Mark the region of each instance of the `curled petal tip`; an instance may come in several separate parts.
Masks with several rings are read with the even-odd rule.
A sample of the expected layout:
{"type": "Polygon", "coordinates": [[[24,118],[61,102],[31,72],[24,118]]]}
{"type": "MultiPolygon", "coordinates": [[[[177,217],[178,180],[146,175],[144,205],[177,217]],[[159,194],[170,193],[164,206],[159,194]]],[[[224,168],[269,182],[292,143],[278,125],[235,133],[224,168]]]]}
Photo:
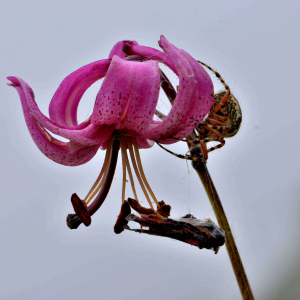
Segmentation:
{"type": "Polygon", "coordinates": [[[116,55],[121,58],[125,58],[128,53],[123,49],[128,49],[128,46],[138,45],[139,44],[135,41],[128,40],[124,40],[119,42],[113,47],[109,55],[110,60],[115,55],[116,55]]]}
{"type": "Polygon", "coordinates": [[[8,86],[12,86],[14,87],[19,85],[19,83],[16,77],[12,76],[8,76],[7,79],[12,82],[7,83],[8,86]]]}

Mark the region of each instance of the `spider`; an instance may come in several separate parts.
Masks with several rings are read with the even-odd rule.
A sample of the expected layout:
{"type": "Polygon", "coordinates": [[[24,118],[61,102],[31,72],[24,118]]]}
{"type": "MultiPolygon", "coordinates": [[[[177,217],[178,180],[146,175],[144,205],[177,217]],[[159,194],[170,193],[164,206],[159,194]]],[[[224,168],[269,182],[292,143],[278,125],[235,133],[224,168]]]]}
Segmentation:
{"type": "Polygon", "coordinates": [[[161,208],[159,212],[160,214],[164,214],[164,218],[161,218],[158,213],[154,212],[153,210],[142,207],[140,205],[135,199],[128,198],[128,201],[124,201],[122,205],[121,210],[114,228],[115,233],[121,233],[124,229],[140,233],[165,237],[167,237],[181,241],[197,247],[201,249],[205,248],[214,250],[216,255],[220,246],[224,245],[226,239],[224,230],[220,228],[210,219],[199,220],[190,214],[178,219],[173,219],[169,218],[170,211],[171,207],[163,202],[160,202],[161,208]],[[131,221],[136,222],[141,225],[141,229],[131,229],[127,224],[131,221]],[[140,217],[130,213],[132,208],[140,214],[140,217]]]}
{"type": "Polygon", "coordinates": [[[196,148],[200,148],[200,153],[195,156],[191,155],[179,155],[167,149],[157,142],[159,146],[171,154],[183,159],[205,162],[208,158],[208,153],[225,146],[225,138],[233,137],[239,130],[242,122],[242,112],[238,100],[232,95],[229,87],[225,82],[219,73],[204,63],[199,61],[198,62],[206,67],[216,75],[226,89],[213,95],[214,101],[210,111],[203,122],[193,118],[192,119],[196,121],[195,130],[185,139],[180,139],[173,137],[174,139],[188,142],[190,147],[189,152],[196,148]],[[211,148],[207,148],[207,142],[219,142],[219,144],[211,148]]]}

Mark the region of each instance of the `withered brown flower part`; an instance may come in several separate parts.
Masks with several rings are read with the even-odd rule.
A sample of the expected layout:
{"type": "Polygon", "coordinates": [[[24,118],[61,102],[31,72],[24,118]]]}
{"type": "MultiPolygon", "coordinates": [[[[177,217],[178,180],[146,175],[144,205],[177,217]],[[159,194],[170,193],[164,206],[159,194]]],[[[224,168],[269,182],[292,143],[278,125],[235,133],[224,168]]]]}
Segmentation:
{"type": "Polygon", "coordinates": [[[150,216],[144,215],[140,217],[133,214],[129,214],[126,219],[130,221],[136,222],[141,225],[141,229],[132,229],[127,225],[125,229],[140,233],[144,233],[158,236],[171,238],[197,247],[201,249],[205,248],[214,250],[215,254],[217,254],[220,246],[224,245],[226,240],[224,230],[220,228],[210,219],[200,220],[191,215],[187,215],[179,219],[173,219],[169,218],[163,219],[152,215],[150,216]],[[146,229],[142,228],[146,226],[146,229]]]}
{"type": "Polygon", "coordinates": [[[160,207],[157,208],[157,212],[161,215],[167,218],[170,216],[171,206],[166,204],[165,203],[163,200],[159,202],[160,207]]]}
{"type": "Polygon", "coordinates": [[[178,219],[174,219],[168,218],[170,214],[171,206],[165,204],[163,200],[159,202],[160,207],[156,211],[142,207],[137,200],[128,197],[128,201],[124,201],[121,207],[121,210],[114,228],[115,233],[120,233],[125,229],[140,233],[146,233],[146,234],[172,238],[197,247],[201,249],[205,248],[214,250],[217,255],[219,247],[225,244],[226,239],[224,230],[220,228],[210,219],[199,220],[190,214],[178,219]],[[138,223],[141,227],[141,229],[131,229],[127,224],[131,221],[138,223]],[[130,206],[142,216],[137,216],[131,213],[130,206]]]}

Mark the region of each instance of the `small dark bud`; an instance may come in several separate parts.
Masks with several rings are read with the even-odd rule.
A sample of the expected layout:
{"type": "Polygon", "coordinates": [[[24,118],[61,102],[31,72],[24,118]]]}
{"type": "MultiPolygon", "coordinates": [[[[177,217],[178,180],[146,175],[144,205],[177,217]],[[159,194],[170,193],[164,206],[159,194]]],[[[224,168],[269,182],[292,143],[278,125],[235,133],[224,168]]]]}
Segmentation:
{"type": "Polygon", "coordinates": [[[66,220],[67,226],[71,229],[77,229],[82,222],[78,217],[76,214],[68,214],[66,220]]]}

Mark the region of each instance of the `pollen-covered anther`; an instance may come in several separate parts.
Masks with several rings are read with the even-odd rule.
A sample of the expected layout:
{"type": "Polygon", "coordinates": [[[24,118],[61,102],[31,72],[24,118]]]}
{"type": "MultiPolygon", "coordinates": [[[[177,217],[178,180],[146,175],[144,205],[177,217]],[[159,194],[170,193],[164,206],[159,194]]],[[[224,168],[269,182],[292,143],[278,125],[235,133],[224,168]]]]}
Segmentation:
{"type": "Polygon", "coordinates": [[[119,234],[124,231],[124,227],[128,224],[128,222],[126,218],[131,212],[130,206],[127,201],[124,201],[121,206],[121,209],[114,227],[114,232],[117,234],[119,234]]]}
{"type": "Polygon", "coordinates": [[[83,223],[85,226],[89,226],[91,223],[91,217],[87,210],[85,203],[78,197],[76,193],[73,193],[71,197],[71,202],[73,206],[75,212],[78,217],[83,223]]]}

